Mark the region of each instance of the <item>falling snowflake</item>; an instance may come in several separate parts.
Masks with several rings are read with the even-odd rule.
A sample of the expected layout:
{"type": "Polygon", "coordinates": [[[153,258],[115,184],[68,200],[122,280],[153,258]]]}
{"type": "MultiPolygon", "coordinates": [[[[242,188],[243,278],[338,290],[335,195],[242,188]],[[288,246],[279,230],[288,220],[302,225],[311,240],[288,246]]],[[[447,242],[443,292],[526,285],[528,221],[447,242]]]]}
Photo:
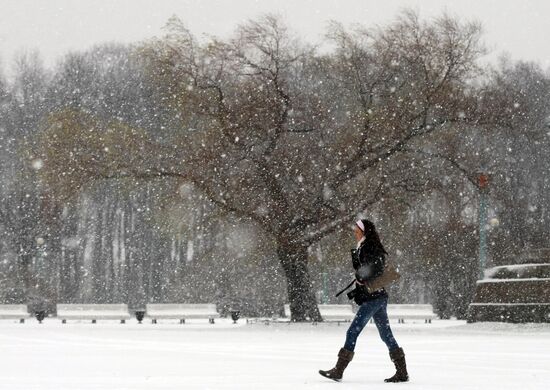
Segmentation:
{"type": "Polygon", "coordinates": [[[38,170],[42,169],[43,167],[43,160],[39,159],[34,159],[31,164],[33,169],[38,170]]]}

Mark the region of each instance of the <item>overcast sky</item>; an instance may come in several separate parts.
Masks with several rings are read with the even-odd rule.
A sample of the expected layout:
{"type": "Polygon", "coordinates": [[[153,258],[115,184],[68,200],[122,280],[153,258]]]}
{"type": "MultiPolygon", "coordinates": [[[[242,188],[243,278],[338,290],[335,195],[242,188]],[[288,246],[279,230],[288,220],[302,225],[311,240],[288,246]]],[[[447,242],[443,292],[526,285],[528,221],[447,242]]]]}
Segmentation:
{"type": "Polygon", "coordinates": [[[52,66],[60,56],[70,50],[84,50],[95,44],[108,41],[133,42],[161,34],[161,28],[172,14],[179,16],[193,32],[200,36],[204,33],[226,37],[239,23],[267,12],[275,12],[284,16],[291,28],[310,42],[320,41],[328,20],[335,19],[346,24],[361,23],[367,26],[382,25],[391,21],[402,7],[411,7],[419,11],[422,17],[431,17],[444,11],[465,19],[476,19],[482,22],[485,30],[485,40],[492,51],[488,59],[493,59],[503,52],[508,52],[513,58],[538,61],[545,69],[550,67],[550,0],[208,0],[0,0],[0,63],[5,74],[13,62],[14,54],[23,49],[39,49],[48,66],[52,66]]]}

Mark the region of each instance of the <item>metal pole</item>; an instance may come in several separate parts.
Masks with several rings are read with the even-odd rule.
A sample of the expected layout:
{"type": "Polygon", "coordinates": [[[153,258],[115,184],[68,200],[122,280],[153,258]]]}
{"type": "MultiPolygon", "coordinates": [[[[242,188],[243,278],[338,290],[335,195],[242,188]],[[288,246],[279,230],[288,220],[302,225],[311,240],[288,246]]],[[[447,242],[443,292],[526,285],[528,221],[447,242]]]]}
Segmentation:
{"type": "Polygon", "coordinates": [[[323,278],[323,282],[322,299],[322,304],[327,304],[328,300],[327,293],[327,279],[328,275],[327,272],[323,272],[322,274],[323,278]]]}
{"type": "Polygon", "coordinates": [[[323,256],[322,249],[321,245],[317,245],[317,254],[319,261],[322,266],[322,290],[320,300],[322,305],[323,304],[327,304],[328,302],[328,296],[327,292],[328,280],[327,266],[323,260],[323,256]]]}
{"type": "Polygon", "coordinates": [[[487,189],[488,179],[486,175],[482,174],[479,177],[479,188],[480,192],[479,209],[479,255],[480,277],[479,275],[480,281],[484,276],[484,271],[486,267],[487,255],[486,233],[487,217],[487,189]]]}

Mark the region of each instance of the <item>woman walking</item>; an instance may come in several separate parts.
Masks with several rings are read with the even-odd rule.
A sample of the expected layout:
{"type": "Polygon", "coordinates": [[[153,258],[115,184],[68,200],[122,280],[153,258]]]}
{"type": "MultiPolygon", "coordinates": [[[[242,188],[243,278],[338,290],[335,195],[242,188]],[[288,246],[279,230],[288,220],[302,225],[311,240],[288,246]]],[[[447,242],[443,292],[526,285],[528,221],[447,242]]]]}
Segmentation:
{"type": "Polygon", "coordinates": [[[388,348],[390,357],[396,368],[396,373],[391,378],[385,379],[385,382],[405,382],[409,380],[407,371],[404,351],[398,344],[393,335],[391,330],[387,313],[388,294],[384,288],[373,291],[368,287],[369,282],[380,276],[384,271],[386,253],[373,223],[366,219],[361,219],[354,225],[354,232],[358,247],[352,251],[352,264],[356,272],[355,288],[347,295],[359,305],[359,309],[347,332],[344,346],[339,350],[336,366],[328,371],[320,370],[319,373],[323,376],[336,381],[340,381],[346,368],[353,357],[357,339],[359,335],[370,319],[373,318],[381,338],[388,348]]]}

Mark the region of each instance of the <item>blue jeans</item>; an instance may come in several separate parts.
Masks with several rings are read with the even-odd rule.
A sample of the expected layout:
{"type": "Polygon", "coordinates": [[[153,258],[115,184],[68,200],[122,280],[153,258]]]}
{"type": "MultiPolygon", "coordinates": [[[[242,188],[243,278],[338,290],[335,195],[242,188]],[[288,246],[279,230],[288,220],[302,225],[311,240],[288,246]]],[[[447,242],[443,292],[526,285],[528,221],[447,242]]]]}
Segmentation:
{"type": "Polygon", "coordinates": [[[380,336],[382,340],[387,346],[389,351],[393,351],[399,347],[392,333],[389,323],[387,312],[387,306],[388,298],[385,296],[364,303],[360,306],[358,311],[347,332],[344,348],[349,351],[354,351],[356,345],[356,341],[359,335],[367,324],[370,319],[373,318],[378,330],[380,336]]]}

